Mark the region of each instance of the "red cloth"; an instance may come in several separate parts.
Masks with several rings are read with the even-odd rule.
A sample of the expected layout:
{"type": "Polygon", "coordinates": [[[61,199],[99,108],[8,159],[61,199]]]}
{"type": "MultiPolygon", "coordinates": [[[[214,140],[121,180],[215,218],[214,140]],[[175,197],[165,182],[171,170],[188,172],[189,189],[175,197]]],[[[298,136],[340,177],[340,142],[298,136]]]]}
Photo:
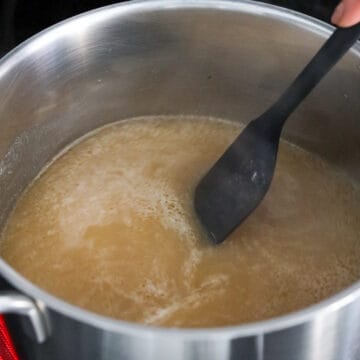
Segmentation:
{"type": "Polygon", "coordinates": [[[19,358],[16,351],[5,322],[4,317],[0,315],[0,360],[19,360],[19,358]]]}

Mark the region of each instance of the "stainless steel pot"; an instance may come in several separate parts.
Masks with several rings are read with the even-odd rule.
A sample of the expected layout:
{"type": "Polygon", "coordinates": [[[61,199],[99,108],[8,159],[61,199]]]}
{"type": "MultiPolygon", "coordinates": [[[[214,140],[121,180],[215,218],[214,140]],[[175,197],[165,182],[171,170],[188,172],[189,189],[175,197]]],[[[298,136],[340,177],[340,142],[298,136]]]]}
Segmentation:
{"type": "MultiPolygon", "coordinates": [[[[141,1],[107,7],[74,18],[57,25],[26,42],[1,61],[0,69],[0,225],[4,223],[17,197],[45,164],[64,146],[93,128],[119,119],[148,114],[193,114],[217,116],[245,122],[255,117],[271,104],[319,47],[331,30],[328,25],[296,13],[266,5],[246,1],[176,0],[141,1]]],[[[321,303],[284,317],[257,323],[227,328],[186,330],[147,327],[99,316],[61,301],[33,285],[16,272],[4,261],[0,259],[0,272],[19,292],[2,293],[0,297],[0,312],[11,312],[29,319],[22,329],[29,359],[94,359],[105,360],[124,359],[221,360],[228,359],[251,360],[360,360],[360,282],[321,303]]],[[[290,140],[326,158],[359,181],[360,173],[360,45],[357,45],[322,83],[288,123],[285,134],[290,140]]]]}

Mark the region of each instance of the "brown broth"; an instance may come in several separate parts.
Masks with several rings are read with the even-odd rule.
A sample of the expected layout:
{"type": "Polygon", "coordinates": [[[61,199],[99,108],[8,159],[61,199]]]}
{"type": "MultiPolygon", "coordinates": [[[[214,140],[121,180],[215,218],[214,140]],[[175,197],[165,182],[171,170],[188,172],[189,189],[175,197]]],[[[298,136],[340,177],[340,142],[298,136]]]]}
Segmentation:
{"type": "Polygon", "coordinates": [[[223,326],[266,319],[293,311],[317,302],[342,289],[358,279],[360,270],[360,244],[358,240],[360,229],[360,193],[356,184],[320,159],[292,145],[282,142],[274,181],[265,200],[250,218],[219,247],[211,246],[199,230],[192,209],[192,194],[195,185],[241,130],[240,125],[223,120],[185,117],[159,117],[130,120],[102,128],[75,145],[50,165],[28,189],[19,201],[3,232],[0,250],[3,257],[24,276],[47,291],[69,302],[94,312],[120,319],[165,326],[194,327],[223,326]]]}

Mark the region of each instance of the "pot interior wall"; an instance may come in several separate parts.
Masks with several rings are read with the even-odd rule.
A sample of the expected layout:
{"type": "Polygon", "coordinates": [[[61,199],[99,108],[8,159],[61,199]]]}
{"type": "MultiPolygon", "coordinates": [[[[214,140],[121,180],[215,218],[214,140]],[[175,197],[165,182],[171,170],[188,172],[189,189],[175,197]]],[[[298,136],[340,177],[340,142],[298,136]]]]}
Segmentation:
{"type": "MultiPolygon", "coordinates": [[[[253,4],[230,3],[227,9],[216,6],[205,8],[205,2],[199,1],[195,5],[179,8],[180,2],[174,1],[157,10],[150,2],[140,9],[137,4],[116,7],[113,11],[96,13],[75,19],[39,36],[8,57],[0,66],[0,209],[0,227],[5,221],[18,196],[46,163],[62,148],[90,130],[110,122],[135,116],[159,114],[189,114],[208,115],[246,122],[262,113],[281,93],[321,45],[328,32],[300,18],[283,18],[275,9],[261,12],[253,4]]],[[[321,155],[356,178],[360,177],[360,55],[354,49],[328,76],[292,117],[286,128],[285,137],[305,148],[321,155]]]]}

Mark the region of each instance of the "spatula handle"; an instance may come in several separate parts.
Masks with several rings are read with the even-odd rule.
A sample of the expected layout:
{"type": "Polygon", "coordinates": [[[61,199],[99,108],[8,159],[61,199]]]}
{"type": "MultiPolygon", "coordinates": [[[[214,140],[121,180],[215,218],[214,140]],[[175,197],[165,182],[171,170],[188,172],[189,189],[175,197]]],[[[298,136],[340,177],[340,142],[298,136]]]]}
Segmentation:
{"type": "Polygon", "coordinates": [[[356,42],[360,37],[360,23],[348,28],[339,28],[335,30],[331,36],[325,43],[319,51],[274,105],[270,108],[266,114],[278,119],[278,125],[283,125],[286,120],[301,102],[315,87],[320,81],[356,42]]]}

